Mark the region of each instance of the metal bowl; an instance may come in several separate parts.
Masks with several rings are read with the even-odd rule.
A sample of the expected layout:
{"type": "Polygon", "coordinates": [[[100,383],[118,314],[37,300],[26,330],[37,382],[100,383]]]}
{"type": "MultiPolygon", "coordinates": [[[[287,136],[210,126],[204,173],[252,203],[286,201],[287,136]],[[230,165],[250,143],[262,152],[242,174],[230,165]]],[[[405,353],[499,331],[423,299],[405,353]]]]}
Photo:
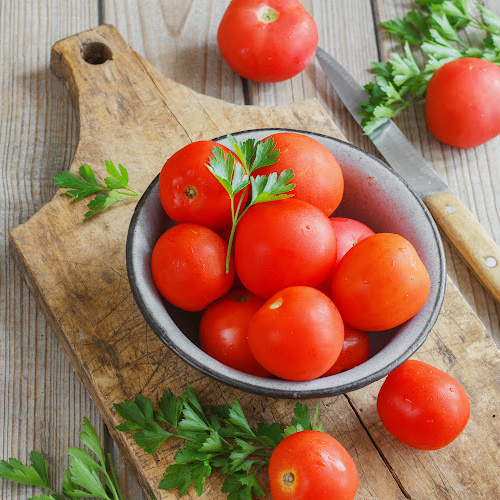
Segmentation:
{"type": "MultiPolygon", "coordinates": [[[[370,333],[370,358],[364,363],[350,370],[331,376],[304,382],[294,382],[271,378],[262,378],[246,374],[222,364],[199,349],[198,330],[201,314],[183,311],[167,302],[161,297],[153,282],[150,265],[151,256],[155,243],[166,230],[175,224],[164,212],[159,197],[159,177],[155,178],[137,205],[130,224],[126,248],[127,271],[133,295],[146,321],[162,342],[187,363],[209,377],[242,390],[267,396],[287,398],[302,398],[332,396],[358,389],[385,376],[411,356],[423,343],[437,319],[444,298],[446,278],[445,258],[441,239],[432,217],[418,196],[399,175],[379,159],[348,143],[326,136],[314,133],[281,129],[259,129],[232,134],[242,141],[250,137],[261,139],[274,133],[286,131],[303,133],[319,141],[333,153],[340,165],[344,176],[345,188],[342,202],[334,215],[356,219],[366,224],[376,232],[391,232],[400,234],[412,243],[429,272],[431,283],[430,293],[424,306],[415,316],[397,328],[382,332],[370,333]]],[[[229,146],[227,138],[214,139],[225,146],[229,146]]]]}

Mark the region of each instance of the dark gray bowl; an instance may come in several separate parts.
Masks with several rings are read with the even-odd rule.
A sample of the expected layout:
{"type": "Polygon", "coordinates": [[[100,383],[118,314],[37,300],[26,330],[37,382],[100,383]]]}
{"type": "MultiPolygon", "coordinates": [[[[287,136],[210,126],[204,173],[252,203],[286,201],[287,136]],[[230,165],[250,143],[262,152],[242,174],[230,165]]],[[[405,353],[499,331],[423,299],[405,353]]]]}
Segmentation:
{"type": "MultiPolygon", "coordinates": [[[[163,300],[153,282],[150,267],[151,254],[157,240],[170,227],[175,224],[164,212],[159,197],[157,176],[138,203],[131,221],[127,239],[126,254],[128,276],[134,297],[149,326],[168,347],[190,365],[204,374],[224,383],[242,390],[267,396],[290,398],[303,398],[331,396],[358,389],[385,376],[412,355],[423,343],[438,317],[445,293],[446,271],[444,253],[439,233],[431,216],[422,202],[403,179],[379,159],[350,144],[327,136],[306,132],[301,132],[314,138],[326,146],[336,157],[343,171],[345,186],[344,199],[334,215],[353,218],[363,222],[377,232],[393,232],[402,235],[413,244],[428,270],[431,278],[431,291],[425,304],[418,314],[399,327],[385,332],[370,333],[371,353],[368,361],[346,372],[306,382],[296,382],[262,378],[246,374],[226,366],[207,355],[198,346],[198,327],[201,314],[183,311],[163,300]]],[[[241,140],[250,137],[261,139],[273,133],[287,131],[283,129],[260,129],[233,134],[241,140]]],[[[217,142],[229,146],[227,139],[219,138],[217,142]]]]}

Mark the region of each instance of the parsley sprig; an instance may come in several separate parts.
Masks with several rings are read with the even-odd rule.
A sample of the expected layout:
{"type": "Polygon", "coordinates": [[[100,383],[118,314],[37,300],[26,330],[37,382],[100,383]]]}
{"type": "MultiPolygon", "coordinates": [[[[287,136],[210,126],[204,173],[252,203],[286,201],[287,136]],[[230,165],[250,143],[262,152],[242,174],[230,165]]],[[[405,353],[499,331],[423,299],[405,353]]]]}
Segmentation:
{"type": "Polygon", "coordinates": [[[158,410],[154,411],[152,400],[136,394],[135,401],[127,400],[115,406],[116,411],[126,421],[116,427],[123,432],[135,432],[132,436],[135,442],[147,452],[153,454],[168,437],[174,436],[185,440],[174,457],[176,463],[169,466],[158,487],[165,490],[178,489],[181,496],[185,494],[192,485],[199,496],[203,493],[206,480],[214,470],[227,476],[221,490],[228,494],[228,500],[245,500],[265,495],[263,491],[256,473],[268,463],[272,451],[284,437],[302,430],[317,430],[324,431],[323,427],[318,421],[318,404],[311,420],[310,409],[305,405],[300,403],[296,404],[291,424],[282,431],[279,423],[259,423],[256,429],[251,427],[238,401],[234,400],[231,404],[212,407],[209,416],[204,412],[192,388],[187,387],[179,398],[165,390],[157,405],[158,410]]]}
{"type": "Polygon", "coordinates": [[[251,138],[243,142],[239,141],[233,136],[228,133],[227,137],[232,145],[240,162],[235,162],[234,156],[229,153],[225,159],[223,148],[216,147],[212,150],[212,154],[206,167],[217,179],[229,194],[231,205],[232,225],[228,245],[226,264],[226,272],[229,272],[230,255],[236,227],[246,211],[254,205],[259,203],[279,200],[289,198],[293,194],[288,194],[296,185],[291,184],[294,174],[292,169],[283,170],[279,176],[276,172],[267,175],[250,176],[255,170],[274,164],[278,161],[279,151],[275,149],[276,145],[275,141],[270,137],[265,141],[257,141],[251,138]],[[251,197],[246,206],[242,208],[244,197],[242,193],[236,206],[235,196],[245,189],[251,184],[251,197]]]}
{"type": "Polygon", "coordinates": [[[67,188],[66,194],[73,197],[75,202],[84,198],[96,194],[95,198],[88,203],[89,211],[85,213],[85,221],[124,199],[140,197],[140,194],[130,188],[128,184],[129,180],[128,172],[123,165],[119,164],[117,169],[111,161],[105,161],[106,170],[111,176],[104,179],[105,185],[100,184],[96,178],[93,169],[87,165],[83,165],[78,169],[79,177],[70,171],[65,171],[53,176],[58,186],[63,188],[67,188]]]}
{"type": "Polygon", "coordinates": [[[480,4],[476,4],[481,18],[475,17],[468,9],[468,0],[415,0],[423,9],[412,9],[405,17],[394,19],[381,23],[384,28],[403,42],[403,55],[395,53],[387,63],[373,62],[373,71],[376,76],[375,81],[365,85],[369,98],[368,103],[362,103],[363,129],[366,134],[371,133],[409,105],[424,99],[428,83],[434,72],[446,63],[464,57],[475,57],[484,59],[500,65],[500,16],[480,4]],[[483,45],[479,47],[467,43],[460,35],[466,27],[484,31],[483,45]],[[416,62],[412,46],[418,48],[418,59],[423,59],[422,65],[416,62]]]}
{"type": "Polygon", "coordinates": [[[30,455],[31,466],[27,466],[15,458],[0,461],[0,478],[19,484],[33,486],[37,486],[50,492],[49,496],[44,493],[29,500],[51,500],[78,499],[84,497],[97,498],[107,500],[123,500],[123,496],[120,490],[110,455],[105,456],[98,436],[88,419],[84,418],[80,437],[83,444],[93,452],[96,458],[83,448],[69,448],[70,466],[64,473],[62,495],[57,494],[49,482],[47,466],[44,456],[39,451],[32,451],[30,455]]]}

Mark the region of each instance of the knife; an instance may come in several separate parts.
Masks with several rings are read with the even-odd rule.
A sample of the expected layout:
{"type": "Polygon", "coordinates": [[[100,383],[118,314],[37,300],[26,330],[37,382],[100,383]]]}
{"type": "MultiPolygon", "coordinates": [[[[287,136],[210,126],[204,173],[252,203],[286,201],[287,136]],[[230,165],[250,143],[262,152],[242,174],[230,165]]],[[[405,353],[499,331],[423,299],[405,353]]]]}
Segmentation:
{"type": "MultiPolygon", "coordinates": [[[[432,168],[413,146],[394,122],[391,120],[368,135],[390,166],[400,174],[420,197],[432,215],[434,219],[465,261],[495,298],[500,303],[500,248],[456,194],[452,192],[446,183],[432,168]]],[[[368,96],[364,89],[342,65],[318,46],[316,55],[323,70],[341,100],[357,122],[361,125],[360,101],[368,102],[368,96]]]]}

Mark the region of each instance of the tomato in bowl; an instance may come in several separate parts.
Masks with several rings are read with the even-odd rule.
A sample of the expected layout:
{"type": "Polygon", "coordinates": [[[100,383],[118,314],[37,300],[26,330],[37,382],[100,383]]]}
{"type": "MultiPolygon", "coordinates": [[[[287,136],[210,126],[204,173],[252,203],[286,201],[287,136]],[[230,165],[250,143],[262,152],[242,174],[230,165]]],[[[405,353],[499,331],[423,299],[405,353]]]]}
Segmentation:
{"type": "MultiPolygon", "coordinates": [[[[154,283],[151,268],[151,257],[156,243],[165,231],[177,224],[164,212],[160,198],[158,176],[151,184],[137,205],[130,224],[126,248],[127,270],[133,295],[144,317],[159,339],[187,363],[202,373],[224,383],[242,390],[267,396],[289,398],[324,397],[343,393],[358,389],[385,376],[411,356],[423,343],[438,317],[444,297],[446,278],[445,256],[439,233],[431,216],[420,199],[400,176],[383,162],[353,145],[325,135],[307,132],[278,129],[259,129],[232,134],[239,140],[254,138],[258,140],[283,132],[298,132],[317,140],[334,155],[342,171],[344,182],[344,193],[340,204],[333,215],[357,220],[370,228],[376,233],[396,233],[410,242],[428,271],[430,282],[430,290],[424,305],[415,315],[399,326],[384,331],[368,332],[370,343],[369,359],[355,367],[339,373],[306,381],[291,381],[274,378],[267,378],[245,373],[221,363],[200,349],[199,332],[201,313],[182,310],[168,302],[160,295],[154,283]]],[[[230,141],[224,136],[213,141],[230,148],[230,141]]]]}

